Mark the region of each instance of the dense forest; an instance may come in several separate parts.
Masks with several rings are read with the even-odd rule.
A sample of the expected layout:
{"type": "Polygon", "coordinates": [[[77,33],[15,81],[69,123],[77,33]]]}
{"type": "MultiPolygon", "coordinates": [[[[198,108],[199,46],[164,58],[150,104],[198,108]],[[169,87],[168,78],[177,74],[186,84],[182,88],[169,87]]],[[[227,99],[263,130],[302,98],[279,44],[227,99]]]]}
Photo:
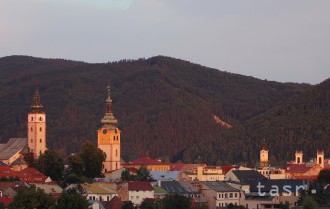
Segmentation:
{"type": "Polygon", "coordinates": [[[0,115],[0,141],[5,142],[11,137],[26,137],[26,114],[31,103],[35,80],[39,80],[42,100],[47,116],[47,139],[48,147],[56,150],[65,155],[77,151],[84,140],[96,141],[96,130],[101,126],[100,121],[103,114],[106,95],[106,85],[111,84],[114,114],[119,122],[119,127],[122,131],[122,152],[124,160],[132,160],[148,150],[152,156],[174,161],[181,160],[188,162],[204,161],[210,163],[226,164],[244,162],[256,163],[261,142],[264,138],[269,144],[272,160],[283,161],[292,158],[291,153],[298,146],[306,152],[305,156],[313,155],[319,145],[326,147],[325,151],[329,151],[329,80],[317,86],[298,84],[273,82],[216,70],[178,59],[160,56],[147,59],[131,60],[99,64],[93,64],[57,59],[45,59],[21,56],[0,57],[0,107],[2,111],[0,115]],[[223,127],[216,122],[215,116],[233,126],[232,128],[223,127]]]}

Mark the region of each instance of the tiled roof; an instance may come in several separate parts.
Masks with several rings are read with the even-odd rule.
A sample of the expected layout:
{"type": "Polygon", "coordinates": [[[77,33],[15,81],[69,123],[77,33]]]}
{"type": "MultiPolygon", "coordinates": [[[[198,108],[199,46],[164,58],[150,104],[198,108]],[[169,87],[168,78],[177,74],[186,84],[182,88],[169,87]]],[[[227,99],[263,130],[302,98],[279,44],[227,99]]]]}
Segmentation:
{"type": "Polygon", "coordinates": [[[287,168],[288,172],[293,173],[304,173],[310,170],[312,168],[305,165],[307,164],[289,164],[287,168]]]}
{"type": "Polygon", "coordinates": [[[206,182],[201,182],[205,185],[212,190],[213,190],[217,192],[239,192],[239,190],[232,187],[223,182],[219,181],[204,181],[206,182]]]}
{"type": "Polygon", "coordinates": [[[32,184],[34,185],[38,188],[39,188],[45,191],[45,193],[54,195],[59,194],[61,194],[63,190],[59,185],[55,184],[32,184]]]}
{"type": "Polygon", "coordinates": [[[115,196],[108,202],[102,202],[103,205],[105,209],[121,209],[124,203],[119,197],[115,196]]]}
{"type": "Polygon", "coordinates": [[[153,159],[149,157],[142,157],[129,163],[127,164],[134,165],[156,165],[167,164],[169,163],[164,163],[158,160],[153,159]]]}
{"type": "MultiPolygon", "coordinates": [[[[186,190],[179,182],[175,181],[161,181],[161,187],[166,190],[169,194],[181,194],[179,195],[191,194],[192,192],[186,190]]],[[[194,191],[193,194],[195,193],[194,191]]]]}
{"type": "Polygon", "coordinates": [[[163,188],[156,185],[154,186],[155,194],[156,195],[165,195],[169,193],[164,189],[163,188]]]}
{"type": "Polygon", "coordinates": [[[86,191],[89,194],[117,194],[117,184],[113,183],[109,183],[99,182],[98,183],[86,184],[82,184],[82,186],[86,191]]]}
{"type": "Polygon", "coordinates": [[[154,190],[154,189],[150,183],[146,181],[134,181],[132,182],[128,182],[128,190],[131,191],[137,190],[140,191],[150,191],[154,190]]]}
{"type": "Polygon", "coordinates": [[[239,179],[239,181],[243,183],[249,181],[255,181],[262,180],[266,179],[265,176],[264,176],[258,172],[253,170],[232,170],[233,174],[239,179]]]}
{"type": "Polygon", "coordinates": [[[0,159],[3,160],[8,159],[14,155],[15,154],[21,151],[27,144],[27,139],[25,138],[10,138],[8,142],[5,144],[1,144],[0,149],[0,159]]]}
{"type": "Polygon", "coordinates": [[[28,183],[44,183],[48,177],[46,176],[42,173],[36,169],[34,168],[25,168],[25,169],[19,172],[17,172],[17,176],[19,179],[28,183]]]}

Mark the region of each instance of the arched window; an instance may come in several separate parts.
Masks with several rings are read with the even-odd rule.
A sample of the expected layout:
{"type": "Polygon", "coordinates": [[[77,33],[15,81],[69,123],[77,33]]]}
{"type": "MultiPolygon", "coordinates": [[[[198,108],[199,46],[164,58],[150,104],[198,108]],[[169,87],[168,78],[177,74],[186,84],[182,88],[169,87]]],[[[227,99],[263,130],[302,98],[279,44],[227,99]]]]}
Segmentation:
{"type": "Polygon", "coordinates": [[[38,119],[41,121],[44,119],[41,117],[38,119]]]}
{"type": "Polygon", "coordinates": [[[42,139],[40,139],[40,143],[42,143],[42,139]]]}
{"type": "Polygon", "coordinates": [[[322,164],[322,159],[323,158],[319,157],[319,163],[317,164],[322,164]]]}
{"type": "Polygon", "coordinates": [[[42,129],[41,126],[39,130],[40,130],[41,133],[42,129]]]}
{"type": "Polygon", "coordinates": [[[300,157],[297,158],[297,163],[300,164],[300,157]]]}

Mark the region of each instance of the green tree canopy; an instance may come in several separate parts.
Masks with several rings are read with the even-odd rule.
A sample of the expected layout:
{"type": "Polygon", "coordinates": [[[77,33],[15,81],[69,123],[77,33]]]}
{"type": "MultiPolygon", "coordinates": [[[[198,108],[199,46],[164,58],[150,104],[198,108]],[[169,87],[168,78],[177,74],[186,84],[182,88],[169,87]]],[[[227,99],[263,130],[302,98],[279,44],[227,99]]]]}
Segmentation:
{"type": "Polygon", "coordinates": [[[88,203],[85,197],[76,189],[72,188],[65,191],[64,191],[58,199],[57,202],[56,209],[88,209],[88,203]]]}
{"type": "Polygon", "coordinates": [[[126,202],[125,202],[122,207],[122,209],[135,209],[135,208],[132,202],[130,201],[126,202]]]}
{"type": "Polygon", "coordinates": [[[84,162],[81,157],[77,154],[73,154],[68,157],[69,168],[69,173],[74,174],[78,176],[82,176],[84,171],[84,162]]]}
{"type": "Polygon", "coordinates": [[[43,190],[34,186],[29,187],[31,188],[23,189],[19,190],[17,194],[14,198],[12,203],[9,205],[9,209],[53,209],[55,206],[55,199],[50,195],[45,193],[44,190],[43,190]]]}
{"type": "Polygon", "coordinates": [[[86,142],[82,144],[80,151],[78,154],[84,163],[84,170],[83,174],[87,177],[91,178],[100,177],[102,176],[102,164],[105,160],[106,158],[106,154],[100,149],[95,145],[89,141],[86,141],[86,142]]]}
{"type": "Polygon", "coordinates": [[[52,180],[56,180],[57,181],[63,179],[64,166],[63,159],[54,151],[47,150],[42,154],[40,155],[37,161],[37,169],[41,172],[45,174],[46,176],[50,176],[52,180]]]}
{"type": "Polygon", "coordinates": [[[186,196],[178,195],[169,195],[164,198],[162,202],[163,202],[163,207],[166,209],[190,209],[190,198],[184,197],[186,196]]]}
{"type": "Polygon", "coordinates": [[[313,197],[309,196],[305,196],[303,200],[303,203],[302,204],[304,209],[316,209],[317,207],[317,203],[314,199],[313,197]]]}

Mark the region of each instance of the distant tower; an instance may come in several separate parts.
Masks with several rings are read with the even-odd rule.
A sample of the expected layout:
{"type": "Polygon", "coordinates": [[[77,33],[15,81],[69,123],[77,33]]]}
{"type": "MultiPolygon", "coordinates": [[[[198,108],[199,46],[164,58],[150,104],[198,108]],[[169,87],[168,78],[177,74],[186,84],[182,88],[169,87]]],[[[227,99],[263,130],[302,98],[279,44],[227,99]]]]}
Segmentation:
{"type": "Polygon", "coordinates": [[[265,167],[268,166],[268,149],[266,144],[264,140],[261,151],[260,152],[260,165],[261,167],[265,167]]]}
{"type": "Polygon", "coordinates": [[[295,154],[295,164],[303,164],[303,153],[300,149],[300,151],[297,150],[295,154]]]}
{"type": "Polygon", "coordinates": [[[27,126],[27,142],[29,150],[29,151],[34,153],[36,158],[37,158],[41,155],[40,154],[45,152],[46,148],[46,115],[44,111],[43,110],[43,105],[41,104],[40,95],[38,88],[38,84],[36,81],[36,88],[33,97],[33,102],[28,113],[27,126]]]}
{"type": "Polygon", "coordinates": [[[323,169],[324,165],[324,151],[323,150],[321,151],[318,150],[317,153],[316,163],[319,164],[323,169]]]}
{"type": "Polygon", "coordinates": [[[105,114],[101,122],[103,125],[98,131],[97,129],[98,139],[98,147],[106,153],[106,159],[104,163],[103,164],[102,171],[104,172],[108,172],[119,169],[120,167],[121,152],[120,149],[120,135],[121,131],[117,128],[117,121],[112,112],[112,101],[110,95],[110,86],[107,87],[108,91],[108,96],[106,100],[105,113],[105,114]]]}

